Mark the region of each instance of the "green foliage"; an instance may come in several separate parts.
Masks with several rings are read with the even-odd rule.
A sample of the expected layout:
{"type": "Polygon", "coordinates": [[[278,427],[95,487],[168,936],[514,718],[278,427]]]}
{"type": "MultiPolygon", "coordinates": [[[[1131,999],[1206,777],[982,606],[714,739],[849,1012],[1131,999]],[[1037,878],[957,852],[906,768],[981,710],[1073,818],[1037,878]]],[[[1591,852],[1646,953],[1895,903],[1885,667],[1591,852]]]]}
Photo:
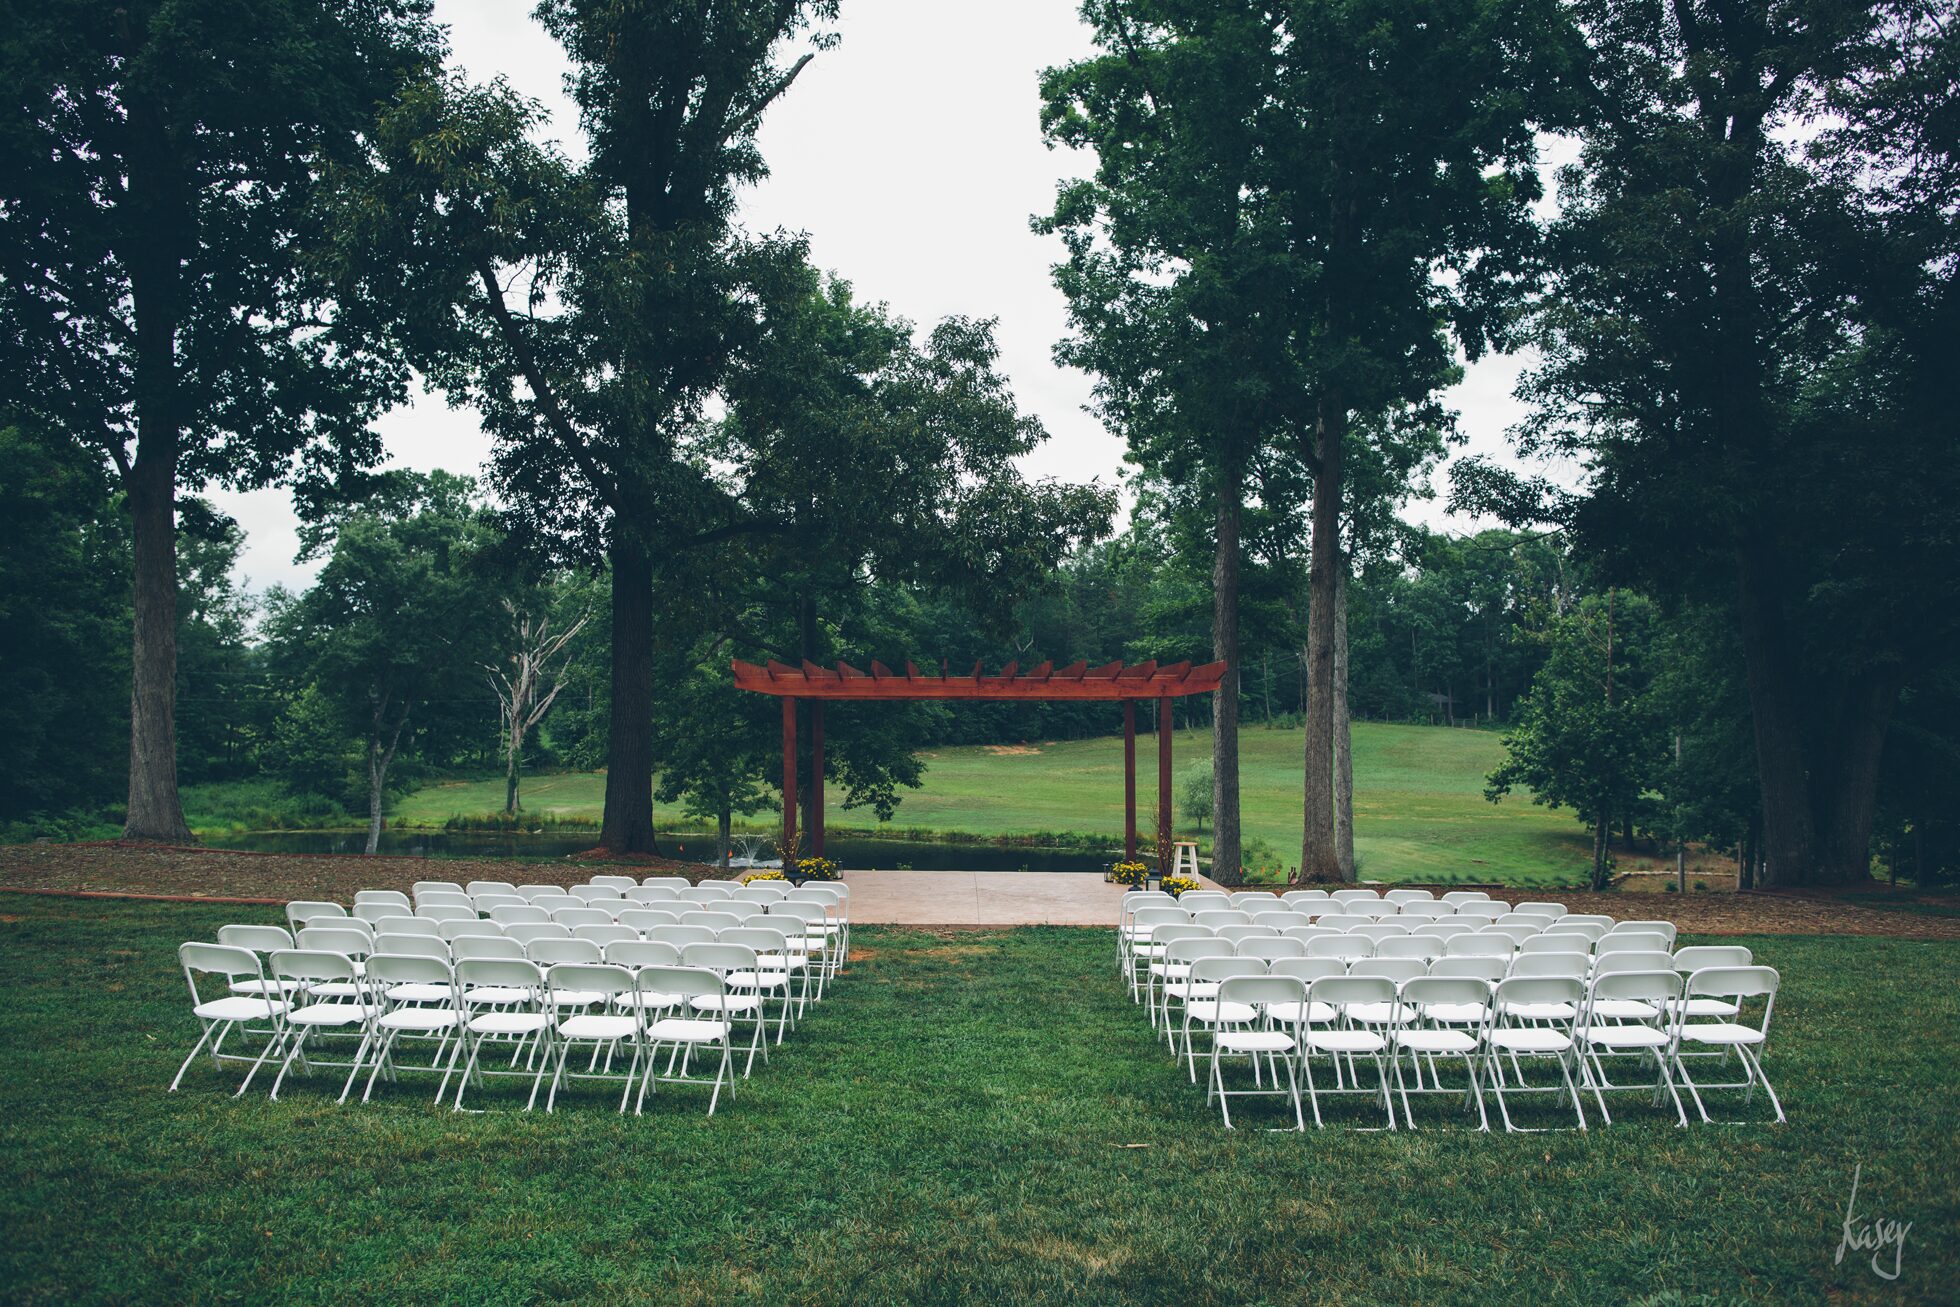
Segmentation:
{"type": "Polygon", "coordinates": [[[1185,820],[1195,822],[1201,831],[1212,815],[1214,795],[1212,763],[1205,761],[1186,768],[1178,784],[1178,812],[1185,820]]]}
{"type": "Polygon", "coordinates": [[[1615,821],[1631,821],[1645,793],[1657,783],[1665,767],[1662,723],[1648,690],[1652,674],[1649,662],[1654,616],[1652,605],[1636,596],[1611,592],[1605,597],[1588,597],[1546,631],[1549,654],[1520,710],[1518,721],[1503,737],[1508,760],[1491,773],[1485,795],[1494,803],[1517,786],[1529,787],[1534,803],[1571,807],[1581,821],[1595,828],[1593,886],[1605,886],[1608,837],[1615,821]]]}

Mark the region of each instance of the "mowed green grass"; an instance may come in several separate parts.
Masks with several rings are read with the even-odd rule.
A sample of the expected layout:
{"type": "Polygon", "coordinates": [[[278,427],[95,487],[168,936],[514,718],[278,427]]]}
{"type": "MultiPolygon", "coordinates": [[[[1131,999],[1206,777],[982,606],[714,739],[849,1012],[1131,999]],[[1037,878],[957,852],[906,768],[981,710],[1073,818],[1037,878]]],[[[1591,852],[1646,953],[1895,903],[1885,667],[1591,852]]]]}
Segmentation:
{"type": "Polygon", "coordinates": [[[554,1116],[521,1113],[519,1090],[494,1086],[482,1115],[431,1109],[424,1081],[380,1088],[372,1105],[336,1107],[329,1072],[291,1086],[282,1102],[228,1097],[237,1076],[198,1065],[177,1095],[162,1091],[195,1035],[172,950],[243,910],[13,897],[0,930],[0,1178],[0,1296],[12,1302],[360,1301],[1292,1303],[1296,1302],[1949,1301],[1960,1278],[1960,1098],[1953,1093],[1956,945],[1870,939],[1766,937],[1746,941],[1785,975],[1768,1060],[1792,1121],[1683,1130],[1628,1096],[1608,1130],[1515,1137],[1440,1127],[1451,1111],[1431,1101],[1417,1133],[1264,1132],[1277,1115],[1249,1105],[1227,1133],[1115,983],[1108,932],[1052,928],[954,934],[860,927],[858,958],[828,1001],[712,1120],[698,1095],[662,1092],[642,1119],[618,1117],[608,1090],[574,1092],[554,1116]],[[1879,1280],[1860,1255],[1833,1264],[1854,1166],[1862,1165],[1858,1212],[1912,1223],[1897,1284],[1879,1280]]]}
{"type": "MultiPolygon", "coordinates": [[[[1591,856],[1586,835],[1569,813],[1538,807],[1520,794],[1493,806],[1483,796],[1484,778],[1504,757],[1500,738],[1486,731],[1357,722],[1353,730],[1357,853],[1363,875],[1371,879],[1433,882],[1581,883],[1591,856]]],[[[923,788],[905,791],[891,828],[1005,837],[1064,832],[1121,839],[1123,817],[1121,737],[1000,747],[938,748],[927,753],[923,788]]],[[[1254,728],[1241,735],[1242,810],[1246,836],[1262,842],[1253,859],[1280,872],[1299,863],[1303,782],[1302,731],[1254,728]]],[[[407,826],[440,826],[453,815],[486,813],[502,807],[500,781],[439,784],[404,798],[392,819],[407,826]]],[[[527,812],[596,821],[603,806],[603,775],[562,774],[526,779],[522,796],[527,812]]],[[[1156,737],[1139,738],[1139,820],[1147,844],[1155,838],[1156,737]]],[[[1209,731],[1180,731],[1172,741],[1177,775],[1211,755],[1209,731]]],[[[832,809],[832,825],[875,829],[869,814],[832,809]]],[[[1173,823],[1184,839],[1195,835],[1191,822],[1173,823]]],[[[833,731],[848,731],[848,720],[840,714],[833,731]]]]}

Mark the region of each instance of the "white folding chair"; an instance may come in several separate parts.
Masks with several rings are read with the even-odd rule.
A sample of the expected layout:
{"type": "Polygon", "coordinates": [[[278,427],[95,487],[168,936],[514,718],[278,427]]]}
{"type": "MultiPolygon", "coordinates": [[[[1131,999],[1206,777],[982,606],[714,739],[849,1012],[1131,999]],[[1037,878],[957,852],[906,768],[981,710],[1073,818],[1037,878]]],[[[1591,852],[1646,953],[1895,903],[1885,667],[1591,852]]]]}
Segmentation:
{"type": "Polygon", "coordinates": [[[591,876],[590,885],[616,889],[622,892],[640,887],[640,882],[633,877],[624,875],[607,874],[591,876]]]}
{"type": "Polygon", "coordinates": [[[286,905],[286,915],[290,928],[296,931],[310,924],[313,920],[321,918],[344,918],[349,916],[347,909],[338,903],[321,901],[292,901],[286,905]]]}
{"type": "Polygon", "coordinates": [[[533,905],[496,906],[490,909],[488,913],[489,920],[501,926],[544,923],[550,921],[550,913],[533,905]]]}
{"type": "MultiPolygon", "coordinates": [[[[614,1000],[637,989],[636,977],[627,968],[598,962],[594,961],[556,963],[545,972],[545,1003],[550,1022],[547,1028],[547,1055],[537,1074],[551,1069],[551,1086],[546,1097],[546,1114],[554,1111],[556,1094],[566,1079],[610,1080],[623,1082],[619,1111],[624,1114],[646,1055],[638,1009],[621,1012],[614,1000]],[[567,1069],[573,1047],[591,1044],[592,1058],[584,1071],[567,1069]],[[622,1043],[629,1045],[633,1054],[624,1073],[615,1073],[611,1067],[622,1043]]],[[[563,945],[585,941],[558,941],[563,945]]]]}
{"type": "Polygon", "coordinates": [[[225,1060],[251,1062],[250,1070],[233,1096],[242,1096],[262,1065],[284,1039],[283,1020],[290,1007],[275,985],[269,985],[257,953],[241,945],[186,942],[179,947],[179,959],[190,991],[193,1014],[201,1025],[201,1034],[167,1089],[174,1093],[192,1062],[208,1047],[214,1067],[221,1070],[225,1060]],[[222,1053],[223,1041],[237,1028],[250,1029],[251,1022],[267,1022],[265,1043],[256,1055],[222,1053]],[[199,993],[199,975],[223,977],[226,992],[214,997],[199,993]]]}
{"type": "Polygon", "coordinates": [[[741,1076],[749,1078],[758,1049],[767,1065],[770,1045],[762,1036],[768,1022],[761,983],[762,975],[755,950],[747,946],[716,941],[686,945],[682,949],[682,966],[710,970],[721,978],[724,990],[720,996],[697,995],[690,998],[689,1005],[695,1014],[723,1020],[731,1024],[746,1022],[752,1025],[752,1035],[741,1076]]]}
{"type": "MultiPolygon", "coordinates": [[[[704,1077],[688,1075],[692,1054],[699,1047],[718,1052],[708,1115],[713,1114],[725,1081],[733,1098],[731,1024],[724,1017],[676,1014],[646,1023],[644,1037],[650,1054],[635,1113],[655,1083],[704,1083],[704,1077]],[[657,1059],[663,1047],[670,1049],[665,1074],[657,1072],[657,1059]]],[[[642,967],[636,981],[643,992],[673,997],[676,1009],[687,1004],[690,1011],[697,1000],[711,1000],[706,1011],[717,1011],[726,991],[720,977],[712,969],[663,965],[642,967]]]]}
{"type": "Polygon", "coordinates": [[[1604,1122],[1611,1125],[1611,1117],[1604,1096],[1605,1092],[1636,1089],[1648,1090],[1657,1105],[1664,1090],[1671,1097],[1681,1128],[1688,1124],[1672,1071],[1678,1064],[1679,1008],[1685,981],[1677,972],[1663,970],[1612,972],[1595,976],[1588,985],[1585,1009],[1579,1028],[1586,1080],[1592,1091],[1604,1122]],[[1656,1075],[1651,1085],[1620,1085],[1609,1079],[1603,1059],[1607,1056],[1652,1060],[1656,1075]],[[1672,1013],[1661,1023],[1630,1022],[1598,1016],[1595,1010],[1601,1003],[1630,1003],[1650,1007],[1658,1013],[1672,1013]]]}
{"type": "Polygon", "coordinates": [[[602,949],[614,943],[641,939],[640,932],[632,926],[618,923],[598,924],[573,926],[573,938],[586,940],[600,945],[602,949]]]}
{"type": "Polygon", "coordinates": [[[1676,1066],[1705,1123],[1713,1123],[1702,1097],[1702,1090],[1743,1088],[1745,1107],[1759,1082],[1771,1103],[1777,1124],[1786,1119],[1777,1096],[1760,1063],[1780,979],[1778,971],[1768,966],[1707,967],[1687,976],[1685,998],[1691,1004],[1696,998],[1711,997],[1733,1002],[1738,1010],[1730,1020],[1682,1020],[1679,1029],[1680,1046],[1733,1052],[1743,1066],[1744,1078],[1738,1081],[1697,1080],[1688,1072],[1686,1059],[1677,1059],[1676,1066]],[[1747,1023],[1745,1009],[1748,999],[1763,999],[1759,1023],[1753,1026],[1747,1023]]]}
{"type": "Polygon", "coordinates": [[[1222,1004],[1217,997],[1219,987],[1227,978],[1270,974],[1268,964],[1258,959],[1233,957],[1200,957],[1193,960],[1183,988],[1184,1003],[1179,1027],[1188,1076],[1193,1084],[1197,1084],[1194,1028],[1215,1034],[1219,1029],[1250,1022],[1257,1013],[1249,1006],[1241,1004],[1222,1004]]]}
{"type": "Polygon", "coordinates": [[[494,894],[522,898],[517,885],[509,881],[473,880],[465,884],[465,892],[473,897],[486,894],[494,894]]]}
{"type": "Polygon", "coordinates": [[[372,1050],[372,1066],[361,1101],[369,1101],[377,1078],[385,1075],[392,1083],[403,1069],[441,1071],[442,1077],[433,1102],[442,1103],[461,1048],[464,1017],[451,966],[446,960],[425,956],[376,952],[367,959],[366,976],[377,1002],[368,1037],[357,1052],[350,1076],[358,1075],[364,1057],[372,1050]],[[427,1067],[402,1068],[393,1057],[396,1045],[403,1037],[436,1044],[432,1060],[427,1067]]]}
{"type": "Polygon", "coordinates": [[[1484,1038],[1488,1085],[1496,1097],[1507,1132],[1545,1129],[1516,1126],[1509,1114],[1506,1094],[1554,1094],[1569,1098],[1581,1131],[1587,1129],[1575,1077],[1583,1078],[1575,1035],[1578,1010],[1584,1000],[1585,986],[1580,980],[1561,977],[1510,977],[1496,984],[1484,1038]],[[1559,1071],[1560,1084],[1532,1085],[1522,1070],[1526,1061],[1553,1061],[1559,1071]],[[1560,1021],[1534,1015],[1557,1007],[1571,1012],[1573,1017],[1560,1021]],[[1515,1079],[1507,1078],[1503,1064],[1507,1059],[1515,1079]]]}
{"type": "Polygon", "coordinates": [[[281,1084],[297,1062],[304,1072],[314,1065],[348,1068],[349,1074],[338,1099],[344,1103],[370,1036],[369,1023],[378,1010],[356,972],[354,960],[344,953],[303,947],[275,952],[270,959],[276,979],[298,982],[307,992],[307,997],[296,1001],[284,1015],[286,1054],[268,1096],[276,1101],[281,1084]],[[359,1042],[352,1060],[342,1062],[306,1057],[307,1044],[320,1032],[359,1034],[359,1042]]]}
{"type": "Polygon", "coordinates": [[[689,888],[691,883],[687,878],[679,876],[649,876],[642,879],[640,885],[644,888],[661,888],[679,890],[689,888]]]}
{"type": "Polygon", "coordinates": [[[474,957],[457,959],[455,976],[468,1017],[462,1034],[469,1051],[456,1092],[453,1107],[461,1111],[465,1089],[471,1084],[483,1089],[486,1075],[530,1078],[532,1087],[526,1110],[534,1106],[540,1082],[531,1065],[517,1070],[517,1057],[543,1040],[551,1019],[541,1006],[545,979],[540,968],[524,958],[474,957]],[[486,1040],[498,1047],[509,1045],[513,1049],[509,1064],[501,1068],[485,1067],[482,1054],[486,1040]]]}
{"type": "Polygon", "coordinates": [[[527,948],[534,942],[541,939],[571,939],[571,928],[555,922],[543,923],[520,923],[507,926],[505,932],[507,937],[516,941],[527,948]]]}
{"type": "Polygon", "coordinates": [[[1400,1018],[1390,1033],[1390,1060],[1405,1127],[1415,1128],[1408,1084],[1403,1071],[1404,1056],[1414,1073],[1417,1094],[1462,1093],[1464,1110],[1475,1104],[1481,1131],[1488,1131],[1488,1119],[1482,1097],[1478,1057],[1482,1046],[1482,1020],[1466,1022],[1461,1016],[1468,1011],[1489,1012],[1490,984],[1481,978],[1424,975],[1408,979],[1399,985],[1397,1002],[1400,1018]],[[1468,1081],[1462,1091],[1444,1086],[1436,1059],[1461,1058],[1468,1081]],[[1424,1068],[1428,1069],[1428,1082],[1424,1083],[1424,1068]]]}
{"type": "Polygon", "coordinates": [[[413,904],[409,896],[397,890],[359,890],[354,897],[354,903],[357,907],[363,904],[392,904],[400,907],[405,915],[412,914],[413,904]]]}
{"type": "Polygon", "coordinates": [[[571,928],[590,925],[610,925],[615,923],[615,917],[611,911],[599,906],[561,908],[551,911],[551,918],[555,923],[571,928]]]}
{"type": "Polygon", "coordinates": [[[1356,1004],[1383,1004],[1393,1007],[1396,997],[1396,982],[1381,976],[1327,976],[1310,982],[1305,993],[1309,1012],[1318,1006],[1331,1016],[1327,1024],[1308,1026],[1300,1031],[1301,1065],[1317,1128],[1325,1126],[1319,1102],[1320,1093],[1345,1094],[1365,1093],[1379,1100],[1387,1116],[1387,1129],[1395,1129],[1395,1115],[1386,1063],[1387,1038],[1379,1029],[1359,1028],[1346,1021],[1346,1009],[1356,1004]],[[1325,1054],[1334,1072],[1334,1086],[1323,1092],[1318,1086],[1313,1072],[1315,1054],[1325,1054]],[[1370,1058],[1375,1064],[1376,1084],[1372,1090],[1362,1088],[1355,1064],[1356,1057],[1370,1058]]]}
{"type": "Polygon", "coordinates": [[[1297,1005],[1305,1002],[1306,986],[1300,979],[1284,975],[1258,974],[1229,977],[1221,980],[1216,1000],[1221,1011],[1252,1013],[1245,1022],[1221,1023],[1213,1035],[1207,1090],[1207,1105],[1216,1093],[1225,1127],[1230,1130],[1229,1097],[1280,1096],[1291,1102],[1298,1130],[1305,1130],[1296,1073],[1297,1047],[1294,1035],[1267,1017],[1259,1017],[1259,1009],[1268,1005],[1297,1005]],[[1228,1089],[1223,1078],[1224,1059],[1246,1057],[1254,1072],[1254,1089],[1228,1089]],[[1284,1063],[1286,1087],[1279,1086],[1279,1066],[1284,1063]],[[1262,1057],[1265,1061],[1266,1077],[1258,1074],[1262,1057]],[[1272,1089],[1263,1088],[1263,1080],[1272,1079],[1272,1089]]]}

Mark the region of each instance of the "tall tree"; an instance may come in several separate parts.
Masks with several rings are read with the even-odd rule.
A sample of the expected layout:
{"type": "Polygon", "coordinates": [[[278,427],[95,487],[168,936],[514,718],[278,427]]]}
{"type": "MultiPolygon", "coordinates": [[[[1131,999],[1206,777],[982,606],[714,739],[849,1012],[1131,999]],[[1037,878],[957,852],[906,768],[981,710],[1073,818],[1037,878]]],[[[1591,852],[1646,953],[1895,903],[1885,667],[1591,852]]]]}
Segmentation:
{"type": "Polygon", "coordinates": [[[763,116],[815,55],[785,53],[801,39],[821,49],[830,39],[811,27],[835,16],[836,0],[542,0],[537,15],[572,60],[570,83],[589,145],[581,165],[530,141],[539,112],[501,87],[426,84],[382,125],[372,168],[348,185],[343,236],[356,252],[380,240],[419,259],[409,277],[353,259],[342,270],[361,294],[390,305],[425,371],[456,400],[474,403],[497,442],[492,465],[514,513],[531,533],[560,540],[568,556],[611,569],[611,699],[603,846],[621,852],[653,850],[654,563],[757,523],[703,521],[705,474],[680,448],[753,322],[740,289],[772,274],[793,250],[749,246],[731,232],[736,190],[766,173],[755,135],[763,116]]]}
{"type": "Polygon", "coordinates": [[[426,0],[269,0],[246,11],[221,0],[59,0],[9,8],[0,77],[19,97],[0,130],[0,361],[10,401],[41,430],[64,434],[114,466],[126,498],[134,543],[130,759],[125,835],[137,839],[188,840],[176,775],[176,498],[179,485],[257,486],[299,475],[319,479],[372,460],[380,451],[368,419],[404,394],[405,369],[372,349],[360,305],[334,302],[304,257],[316,243],[316,190],[324,169],[353,151],[375,107],[438,52],[426,0]]]}
{"type": "Polygon", "coordinates": [[[1239,588],[1248,472],[1274,428],[1280,398],[1291,385],[1284,327],[1289,289],[1299,278],[1281,233],[1284,217],[1265,192],[1258,156],[1271,137],[1273,44],[1276,38],[1264,6],[1203,0],[1085,0],[1081,12],[1096,34],[1099,54],[1043,74],[1043,125],[1050,142],[1096,152],[1095,174],[1061,186],[1054,210],[1035,227],[1064,239],[1068,256],[1054,274],[1069,303],[1074,336],[1057,347],[1057,359],[1095,374],[1097,409],[1128,441],[1131,460],[1173,482],[1201,485],[1212,516],[1212,656],[1229,664],[1213,700],[1213,875],[1230,885],[1242,877],[1238,745],[1240,666],[1239,588]]]}
{"type": "Polygon", "coordinates": [[[432,703],[472,685],[482,692],[475,675],[494,640],[495,590],[481,568],[497,541],[486,512],[474,503],[470,479],[439,473],[393,475],[386,495],[346,515],[334,531],[331,549],[313,587],[272,613],[271,637],[292,680],[312,684],[338,714],[345,732],[363,741],[368,809],[367,854],[377,852],[389,774],[410,727],[432,703]]]}
{"type": "Polygon", "coordinates": [[[502,605],[510,621],[503,662],[486,664],[484,668],[502,715],[502,745],[506,766],[506,815],[515,815],[519,810],[520,774],[525,743],[531,731],[545,719],[566,683],[567,648],[590,619],[583,613],[567,625],[554,630],[547,600],[542,596],[532,596],[533,602],[523,609],[507,596],[502,605]]]}
{"type": "Polygon", "coordinates": [[[1960,476],[1943,375],[1954,323],[1953,146],[1927,91],[1953,63],[1924,7],[1815,0],[1649,5],[1602,0],[1579,7],[1595,49],[1596,119],[1585,132],[1582,159],[1562,180],[1563,215],[1554,232],[1557,275],[1535,318],[1545,362],[1524,388],[1539,410],[1519,432],[1524,450],[1564,455],[1588,468],[1585,487],[1553,508],[1621,579],[1734,613],[1751,707],[1767,869],[1772,884],[1864,879],[1884,741],[1902,690],[1944,654],[1956,630],[1951,498],[1960,476]],[[1843,115],[1844,130],[1802,130],[1826,106],[1843,115]]]}
{"type": "Polygon", "coordinates": [[[1300,459],[1312,472],[1313,498],[1302,874],[1309,879],[1340,879],[1345,873],[1335,837],[1335,657],[1338,596],[1346,566],[1341,536],[1354,434],[1405,406],[1422,404],[1456,376],[1450,338],[1473,358],[1501,328],[1500,304],[1522,271],[1532,234],[1530,207],[1540,196],[1534,130],[1565,121],[1564,89],[1576,50],[1560,7],[1537,0],[1456,0],[1415,10],[1388,0],[1299,0],[1280,9],[1283,35],[1273,93],[1287,111],[1264,158],[1270,171],[1262,180],[1286,215],[1288,242],[1306,271],[1291,307],[1292,342],[1301,364],[1304,402],[1293,420],[1300,459]]]}

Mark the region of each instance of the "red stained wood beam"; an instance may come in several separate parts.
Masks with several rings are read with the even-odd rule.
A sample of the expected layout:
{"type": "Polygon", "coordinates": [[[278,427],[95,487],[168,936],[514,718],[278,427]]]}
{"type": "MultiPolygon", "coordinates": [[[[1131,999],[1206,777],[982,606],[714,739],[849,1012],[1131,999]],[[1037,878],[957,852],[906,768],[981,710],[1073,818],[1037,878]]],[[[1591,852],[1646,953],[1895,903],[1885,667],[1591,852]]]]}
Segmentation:
{"type": "Polygon", "coordinates": [[[772,660],[764,667],[733,659],[733,682],[738,689],[786,697],[850,700],[1120,701],[1129,699],[1182,697],[1216,690],[1226,668],[1222,662],[1193,667],[1175,664],[1160,668],[1153,662],[1126,668],[1116,662],[1091,669],[1079,663],[1055,672],[1047,663],[1019,676],[1013,662],[998,676],[963,676],[922,674],[908,661],[906,677],[899,678],[877,663],[871,676],[841,663],[836,670],[810,664],[800,670],[772,660]]]}

